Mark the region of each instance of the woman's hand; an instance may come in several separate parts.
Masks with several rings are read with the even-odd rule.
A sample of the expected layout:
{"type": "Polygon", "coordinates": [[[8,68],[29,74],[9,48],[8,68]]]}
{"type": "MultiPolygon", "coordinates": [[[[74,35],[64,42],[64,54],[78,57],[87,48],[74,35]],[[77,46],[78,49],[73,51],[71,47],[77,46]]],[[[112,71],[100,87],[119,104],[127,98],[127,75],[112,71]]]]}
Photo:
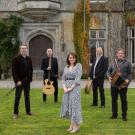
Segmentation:
{"type": "Polygon", "coordinates": [[[72,90],[71,86],[70,88],[64,88],[64,93],[66,93],[72,90]]]}
{"type": "Polygon", "coordinates": [[[73,88],[71,86],[69,89],[68,87],[68,92],[72,90],[73,88]]]}
{"type": "Polygon", "coordinates": [[[74,89],[76,85],[72,85],[71,87],[67,88],[64,86],[64,93],[66,93],[72,91],[74,89]]]}
{"type": "Polygon", "coordinates": [[[64,88],[64,93],[67,93],[68,92],[68,88],[64,88]]]}

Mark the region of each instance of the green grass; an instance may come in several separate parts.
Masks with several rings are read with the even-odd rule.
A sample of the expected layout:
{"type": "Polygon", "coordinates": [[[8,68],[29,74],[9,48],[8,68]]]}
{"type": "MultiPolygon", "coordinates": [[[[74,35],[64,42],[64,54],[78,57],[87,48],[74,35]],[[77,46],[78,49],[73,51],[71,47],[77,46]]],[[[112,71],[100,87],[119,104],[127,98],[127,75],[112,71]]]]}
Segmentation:
{"type": "MultiPolygon", "coordinates": [[[[0,89],[0,135],[69,135],[66,131],[69,125],[69,120],[59,118],[62,96],[63,92],[59,89],[59,101],[57,104],[53,102],[53,97],[48,97],[46,104],[42,102],[42,97],[41,90],[37,89],[35,89],[31,90],[31,107],[32,111],[34,114],[33,116],[29,116],[25,115],[24,99],[22,94],[22,96],[20,106],[20,112],[19,119],[15,120],[12,117],[13,107],[14,97],[14,93],[13,93],[7,97],[4,95],[9,91],[0,89]]],[[[80,135],[135,135],[135,90],[131,89],[129,89],[128,94],[128,121],[126,122],[122,121],[121,116],[121,110],[120,101],[119,104],[119,116],[117,120],[110,120],[109,118],[111,115],[111,102],[110,91],[106,89],[105,95],[106,93],[106,108],[104,109],[99,108],[101,107],[92,107],[88,106],[92,103],[92,95],[85,95],[83,91],[82,94],[82,104],[83,116],[84,120],[82,124],[81,125],[80,131],[75,134],[80,135]]]]}

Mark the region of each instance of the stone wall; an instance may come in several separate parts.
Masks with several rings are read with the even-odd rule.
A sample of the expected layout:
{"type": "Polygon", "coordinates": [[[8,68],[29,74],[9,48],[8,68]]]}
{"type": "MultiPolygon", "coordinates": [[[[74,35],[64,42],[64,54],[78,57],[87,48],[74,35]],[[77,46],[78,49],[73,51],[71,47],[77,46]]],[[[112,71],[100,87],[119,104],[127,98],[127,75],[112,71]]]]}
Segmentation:
{"type": "Polygon", "coordinates": [[[0,0],[0,11],[17,11],[17,0],[0,0]]]}

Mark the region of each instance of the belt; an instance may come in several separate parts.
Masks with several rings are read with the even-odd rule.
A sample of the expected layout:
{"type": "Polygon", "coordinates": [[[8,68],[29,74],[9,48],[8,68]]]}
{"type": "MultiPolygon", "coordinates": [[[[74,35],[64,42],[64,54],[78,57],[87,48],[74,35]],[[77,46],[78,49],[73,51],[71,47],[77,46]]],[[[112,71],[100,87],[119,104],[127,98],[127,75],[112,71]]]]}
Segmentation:
{"type": "Polygon", "coordinates": [[[64,80],[75,80],[75,78],[67,78],[64,80]]]}

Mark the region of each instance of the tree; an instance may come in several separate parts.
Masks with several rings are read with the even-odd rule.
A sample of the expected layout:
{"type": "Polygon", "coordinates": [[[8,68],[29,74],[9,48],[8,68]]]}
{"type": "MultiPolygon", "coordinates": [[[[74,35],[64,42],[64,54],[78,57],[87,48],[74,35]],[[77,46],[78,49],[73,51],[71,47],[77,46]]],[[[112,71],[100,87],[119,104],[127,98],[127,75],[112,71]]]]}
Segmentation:
{"type": "Polygon", "coordinates": [[[18,53],[19,45],[19,34],[18,34],[22,23],[23,21],[23,19],[19,17],[12,15],[7,18],[4,18],[0,20],[0,68],[2,72],[2,76],[3,74],[7,74],[9,69],[10,69],[11,65],[11,61],[14,56],[18,53]],[[16,42],[15,41],[14,46],[11,41],[12,41],[13,38],[16,42]]]}

